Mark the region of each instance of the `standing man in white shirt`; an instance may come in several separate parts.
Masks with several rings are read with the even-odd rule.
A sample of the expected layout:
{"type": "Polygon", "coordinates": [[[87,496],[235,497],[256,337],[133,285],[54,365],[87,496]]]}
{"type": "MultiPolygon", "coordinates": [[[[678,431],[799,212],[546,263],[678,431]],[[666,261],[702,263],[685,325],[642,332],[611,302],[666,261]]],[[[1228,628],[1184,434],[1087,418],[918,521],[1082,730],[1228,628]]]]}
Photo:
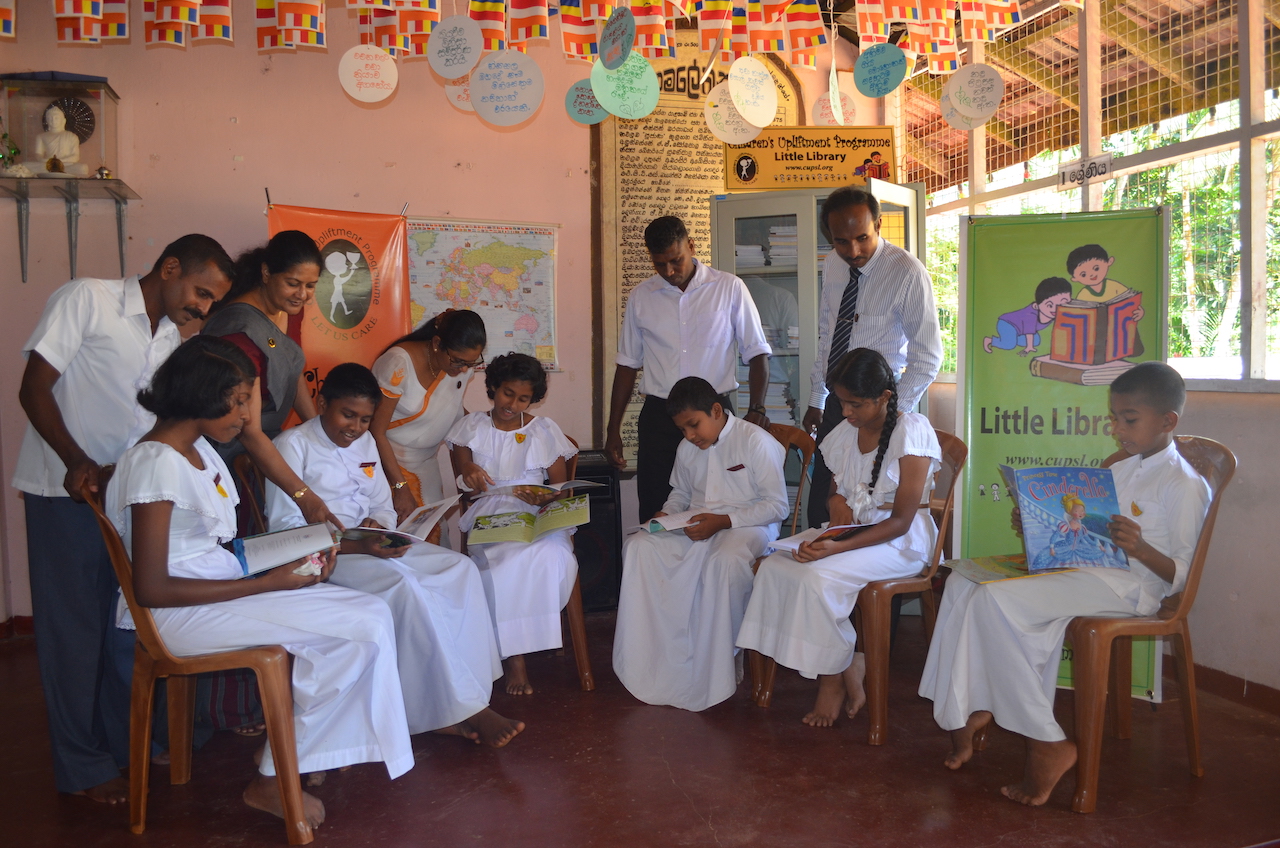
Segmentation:
{"type": "Polygon", "coordinates": [[[663,216],[652,221],[645,230],[646,247],[657,273],[632,289],[624,318],[613,385],[605,451],[616,468],[625,467],[620,427],[640,369],[645,370],[640,389],[646,397],[638,422],[637,484],[639,500],[639,521],[645,522],[661,509],[671,491],[670,478],[682,436],[665,409],[665,401],[673,385],[684,376],[702,376],[720,395],[719,402],[726,411],[734,410],[729,394],[737,388],[736,358],[749,364],[749,408],[744,420],[762,427],[769,426],[763,401],[768,379],[768,360],[771,349],[765,338],[756,308],[742,279],[699,263],[685,224],[675,216],[663,216]]]}
{"type": "Polygon", "coordinates": [[[233,272],[232,260],[216,241],[204,235],[187,235],[168,245],[148,275],[121,280],[76,279],[55,290],[24,349],[27,360],[18,398],[31,421],[21,447],[13,485],[24,493],[34,626],[58,790],[113,805],[127,800],[127,786],[118,769],[128,763],[130,685],[113,663],[117,582],[94,515],[79,493],[85,481],[95,488],[100,466],[116,462],[147,425],[135,398],[140,387],[148,385],[155,370],[181,342],[180,326],[203,320],[212,304],[228,293],[233,272]]]}
{"type": "MultiPolygon", "coordinates": [[[[839,402],[825,387],[827,369],[851,349],[868,347],[884,356],[898,380],[899,409],[911,412],[936,376],[944,356],[931,280],[922,263],[913,255],[879,237],[881,218],[879,201],[866,190],[845,186],[832,192],[821,207],[820,223],[834,248],[825,258],[819,316],[818,350],[811,374],[811,398],[802,426],[820,442],[843,419],[839,402]]],[[[828,521],[826,492],[830,489],[831,472],[816,452],[811,489],[820,496],[810,497],[808,516],[811,527],[828,521]]]]}

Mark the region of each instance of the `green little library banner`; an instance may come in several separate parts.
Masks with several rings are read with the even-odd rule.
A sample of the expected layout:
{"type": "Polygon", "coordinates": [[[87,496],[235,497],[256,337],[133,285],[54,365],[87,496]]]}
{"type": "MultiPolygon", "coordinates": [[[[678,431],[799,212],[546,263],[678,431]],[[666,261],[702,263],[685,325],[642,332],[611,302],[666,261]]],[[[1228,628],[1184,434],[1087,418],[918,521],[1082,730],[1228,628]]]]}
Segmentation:
{"type": "MultiPolygon", "coordinates": [[[[1025,468],[1045,466],[1096,467],[1116,449],[1108,418],[1108,385],[1120,374],[1140,361],[1165,358],[1167,331],[1167,214],[1158,208],[1130,211],[962,218],[961,288],[958,427],[971,452],[959,499],[960,557],[1021,553],[1023,545],[1010,527],[1011,500],[999,467],[1025,468]]],[[[1134,694],[1147,697],[1155,684],[1135,666],[1145,652],[1135,646],[1134,694]]]]}

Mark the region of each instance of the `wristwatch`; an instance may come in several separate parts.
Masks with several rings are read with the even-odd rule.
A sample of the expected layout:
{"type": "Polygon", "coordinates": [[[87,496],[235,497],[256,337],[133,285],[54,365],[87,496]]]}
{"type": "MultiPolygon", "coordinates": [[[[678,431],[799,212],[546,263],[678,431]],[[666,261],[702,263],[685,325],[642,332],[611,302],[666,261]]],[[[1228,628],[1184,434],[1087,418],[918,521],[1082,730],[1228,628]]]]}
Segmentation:
{"type": "Polygon", "coordinates": [[[763,417],[767,417],[767,411],[765,406],[761,404],[748,406],[748,414],[755,413],[760,415],[763,417]]]}
{"type": "Polygon", "coordinates": [[[307,493],[309,491],[309,487],[304,485],[301,489],[291,495],[292,499],[296,501],[301,500],[307,493]]]}
{"type": "Polygon", "coordinates": [[[401,481],[390,485],[393,490],[398,490],[402,488],[407,485],[407,481],[401,481]]]}

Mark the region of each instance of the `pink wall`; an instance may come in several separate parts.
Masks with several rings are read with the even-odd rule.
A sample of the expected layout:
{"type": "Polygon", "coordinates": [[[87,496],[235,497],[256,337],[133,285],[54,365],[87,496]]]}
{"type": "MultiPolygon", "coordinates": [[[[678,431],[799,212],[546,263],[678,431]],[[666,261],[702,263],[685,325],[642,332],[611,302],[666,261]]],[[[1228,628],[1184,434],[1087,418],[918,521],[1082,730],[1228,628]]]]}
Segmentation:
{"type": "MultiPolygon", "coordinates": [[[[235,3],[236,44],[174,48],[142,46],[140,4],[132,4],[137,34],[130,45],[94,47],[56,47],[50,3],[22,3],[16,42],[0,45],[0,72],[53,70],[106,76],[121,98],[121,159],[115,171],[144,198],[129,205],[128,272],[144,271],[167,242],[187,232],[204,232],[218,239],[233,253],[266,240],[264,185],[276,202],[357,211],[398,212],[407,201],[411,215],[560,223],[557,270],[560,361],[565,371],[551,375],[552,389],[542,409],[582,444],[590,443],[591,337],[581,329],[590,326],[590,206],[588,130],[568,120],[562,105],[567,88],[590,72],[587,64],[566,62],[559,50],[541,46],[530,51],[545,75],[546,95],[542,109],[519,129],[495,129],[449,105],[425,59],[401,62],[399,91],[381,105],[360,105],[344,95],[335,74],[339,57],[358,40],[354,20],[339,2],[329,4],[329,51],[259,56],[253,45],[253,4],[235,3]]],[[[30,614],[21,501],[8,486],[26,418],[15,402],[21,371],[20,350],[49,294],[69,277],[63,204],[38,199],[31,204],[31,272],[28,284],[20,283],[14,205],[0,199],[0,277],[4,282],[7,331],[0,343],[0,457],[3,584],[0,588],[0,619],[30,614]]],[[[119,277],[112,203],[84,202],[80,227],[79,274],[119,277]]]]}

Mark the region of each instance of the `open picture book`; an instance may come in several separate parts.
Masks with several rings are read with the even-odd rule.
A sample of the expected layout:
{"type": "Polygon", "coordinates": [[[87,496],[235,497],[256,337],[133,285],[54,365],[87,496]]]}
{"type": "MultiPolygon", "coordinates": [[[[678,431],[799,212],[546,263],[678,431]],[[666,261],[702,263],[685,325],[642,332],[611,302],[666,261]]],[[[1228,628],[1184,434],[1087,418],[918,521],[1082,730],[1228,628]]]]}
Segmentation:
{"type": "Polygon", "coordinates": [[[574,497],[550,502],[539,508],[530,507],[528,511],[501,513],[478,517],[467,537],[469,545],[512,541],[531,542],[554,530],[586,524],[590,521],[589,499],[585,494],[574,497]]]}
{"type": "MultiPolygon", "coordinates": [[[[1029,571],[1024,554],[1009,554],[981,557],[965,558],[945,561],[942,565],[960,574],[972,582],[980,584],[1037,576],[1029,571]]],[[[1074,571],[1074,568],[1062,568],[1038,572],[1038,574],[1059,573],[1074,571]]]]}
{"type": "Polygon", "coordinates": [[[1127,554],[1112,542],[1108,528],[1112,516],[1119,513],[1114,477],[1110,469],[1065,466],[1016,469],[1001,464],[1000,470],[1020,511],[1027,567],[1030,574],[1077,568],[1101,568],[1128,569],[1127,554]]]}
{"type": "Polygon", "coordinates": [[[439,522],[459,500],[460,496],[456,494],[442,500],[419,507],[394,529],[368,528],[349,528],[341,533],[340,539],[356,541],[373,537],[381,537],[379,544],[385,547],[403,547],[414,543],[425,542],[427,537],[439,522]]]}
{"type": "Polygon", "coordinates": [[[547,495],[572,489],[602,487],[603,483],[584,480],[570,480],[560,483],[522,484],[489,488],[483,492],[474,493],[472,498],[500,495],[507,495],[518,496],[522,494],[547,495]]]}
{"type": "Polygon", "coordinates": [[[233,540],[231,550],[240,564],[244,577],[249,577],[285,564],[293,562],[333,547],[336,542],[327,524],[318,523],[233,540]]]}

